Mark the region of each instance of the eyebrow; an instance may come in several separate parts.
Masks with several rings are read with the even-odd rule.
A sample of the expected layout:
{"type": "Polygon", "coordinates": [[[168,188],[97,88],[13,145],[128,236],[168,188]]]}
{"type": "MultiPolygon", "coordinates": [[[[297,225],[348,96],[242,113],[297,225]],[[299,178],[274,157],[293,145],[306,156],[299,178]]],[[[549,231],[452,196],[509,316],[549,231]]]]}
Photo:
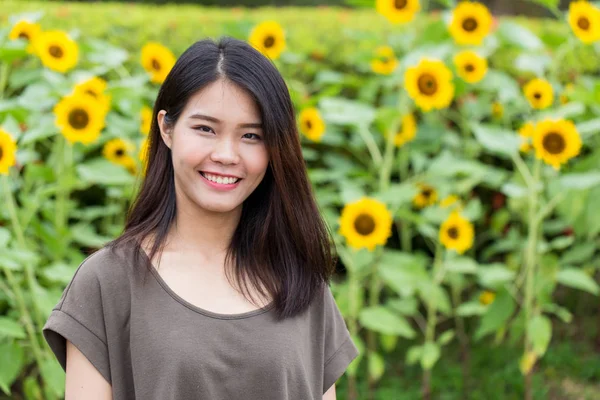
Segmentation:
{"type": "MultiPolygon", "coordinates": [[[[221,123],[222,121],[218,119],[211,116],[196,113],[191,115],[187,118],[194,119],[199,119],[209,121],[216,123],[221,123]]],[[[262,123],[242,123],[237,126],[243,128],[263,128],[262,123]]]]}

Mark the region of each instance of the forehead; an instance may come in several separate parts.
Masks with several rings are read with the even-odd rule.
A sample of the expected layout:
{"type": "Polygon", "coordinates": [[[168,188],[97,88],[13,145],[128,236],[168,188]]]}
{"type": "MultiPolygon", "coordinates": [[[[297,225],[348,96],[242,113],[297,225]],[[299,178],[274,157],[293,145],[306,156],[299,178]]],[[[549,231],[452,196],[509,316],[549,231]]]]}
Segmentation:
{"type": "Polygon", "coordinates": [[[252,96],[245,90],[234,83],[223,80],[218,80],[208,85],[191,96],[183,112],[185,118],[197,113],[208,115],[224,121],[238,122],[260,122],[260,115],[259,108],[252,96]]]}

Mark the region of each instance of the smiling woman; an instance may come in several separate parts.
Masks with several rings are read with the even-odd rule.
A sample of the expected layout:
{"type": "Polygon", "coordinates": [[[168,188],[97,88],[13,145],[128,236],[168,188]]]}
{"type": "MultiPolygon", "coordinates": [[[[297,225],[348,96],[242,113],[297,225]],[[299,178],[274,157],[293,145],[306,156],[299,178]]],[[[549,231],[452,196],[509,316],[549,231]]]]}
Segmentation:
{"type": "Polygon", "coordinates": [[[154,106],[144,156],[146,172],[121,237],[88,257],[80,266],[43,329],[46,339],[67,372],[67,398],[162,399],[166,398],[335,399],[335,383],[358,353],[328,286],[335,263],[331,235],[318,210],[302,156],[294,109],[284,80],[271,62],[260,52],[242,41],[226,38],[217,43],[207,39],[196,43],[182,54],[164,80],[154,106]]]}

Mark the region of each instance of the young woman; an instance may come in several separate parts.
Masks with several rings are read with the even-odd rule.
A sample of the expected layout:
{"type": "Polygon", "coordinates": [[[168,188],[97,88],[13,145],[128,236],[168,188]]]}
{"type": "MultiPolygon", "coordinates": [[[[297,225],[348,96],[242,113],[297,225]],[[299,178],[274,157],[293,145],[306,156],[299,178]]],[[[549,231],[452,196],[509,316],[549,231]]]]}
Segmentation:
{"type": "Polygon", "coordinates": [[[109,399],[298,400],[335,399],[335,383],[358,353],[328,286],[336,262],[329,231],[317,208],[302,156],[293,106],[284,80],[269,60],[243,41],[227,38],[218,41],[200,40],[185,51],[163,83],[155,103],[149,142],[147,169],[136,200],[130,210],[123,235],[89,256],[79,267],[43,329],[44,336],[66,373],[66,399],[109,399]]]}

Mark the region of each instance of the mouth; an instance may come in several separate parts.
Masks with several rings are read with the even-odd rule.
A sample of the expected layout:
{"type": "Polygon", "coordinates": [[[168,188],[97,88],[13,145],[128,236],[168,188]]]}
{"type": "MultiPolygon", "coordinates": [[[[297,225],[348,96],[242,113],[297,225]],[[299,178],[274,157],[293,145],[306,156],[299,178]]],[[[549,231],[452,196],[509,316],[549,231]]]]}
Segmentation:
{"type": "Polygon", "coordinates": [[[202,171],[199,171],[199,174],[208,181],[215,184],[228,186],[226,185],[234,185],[241,181],[242,179],[243,178],[229,177],[224,177],[216,175],[210,174],[208,174],[202,171]]]}

